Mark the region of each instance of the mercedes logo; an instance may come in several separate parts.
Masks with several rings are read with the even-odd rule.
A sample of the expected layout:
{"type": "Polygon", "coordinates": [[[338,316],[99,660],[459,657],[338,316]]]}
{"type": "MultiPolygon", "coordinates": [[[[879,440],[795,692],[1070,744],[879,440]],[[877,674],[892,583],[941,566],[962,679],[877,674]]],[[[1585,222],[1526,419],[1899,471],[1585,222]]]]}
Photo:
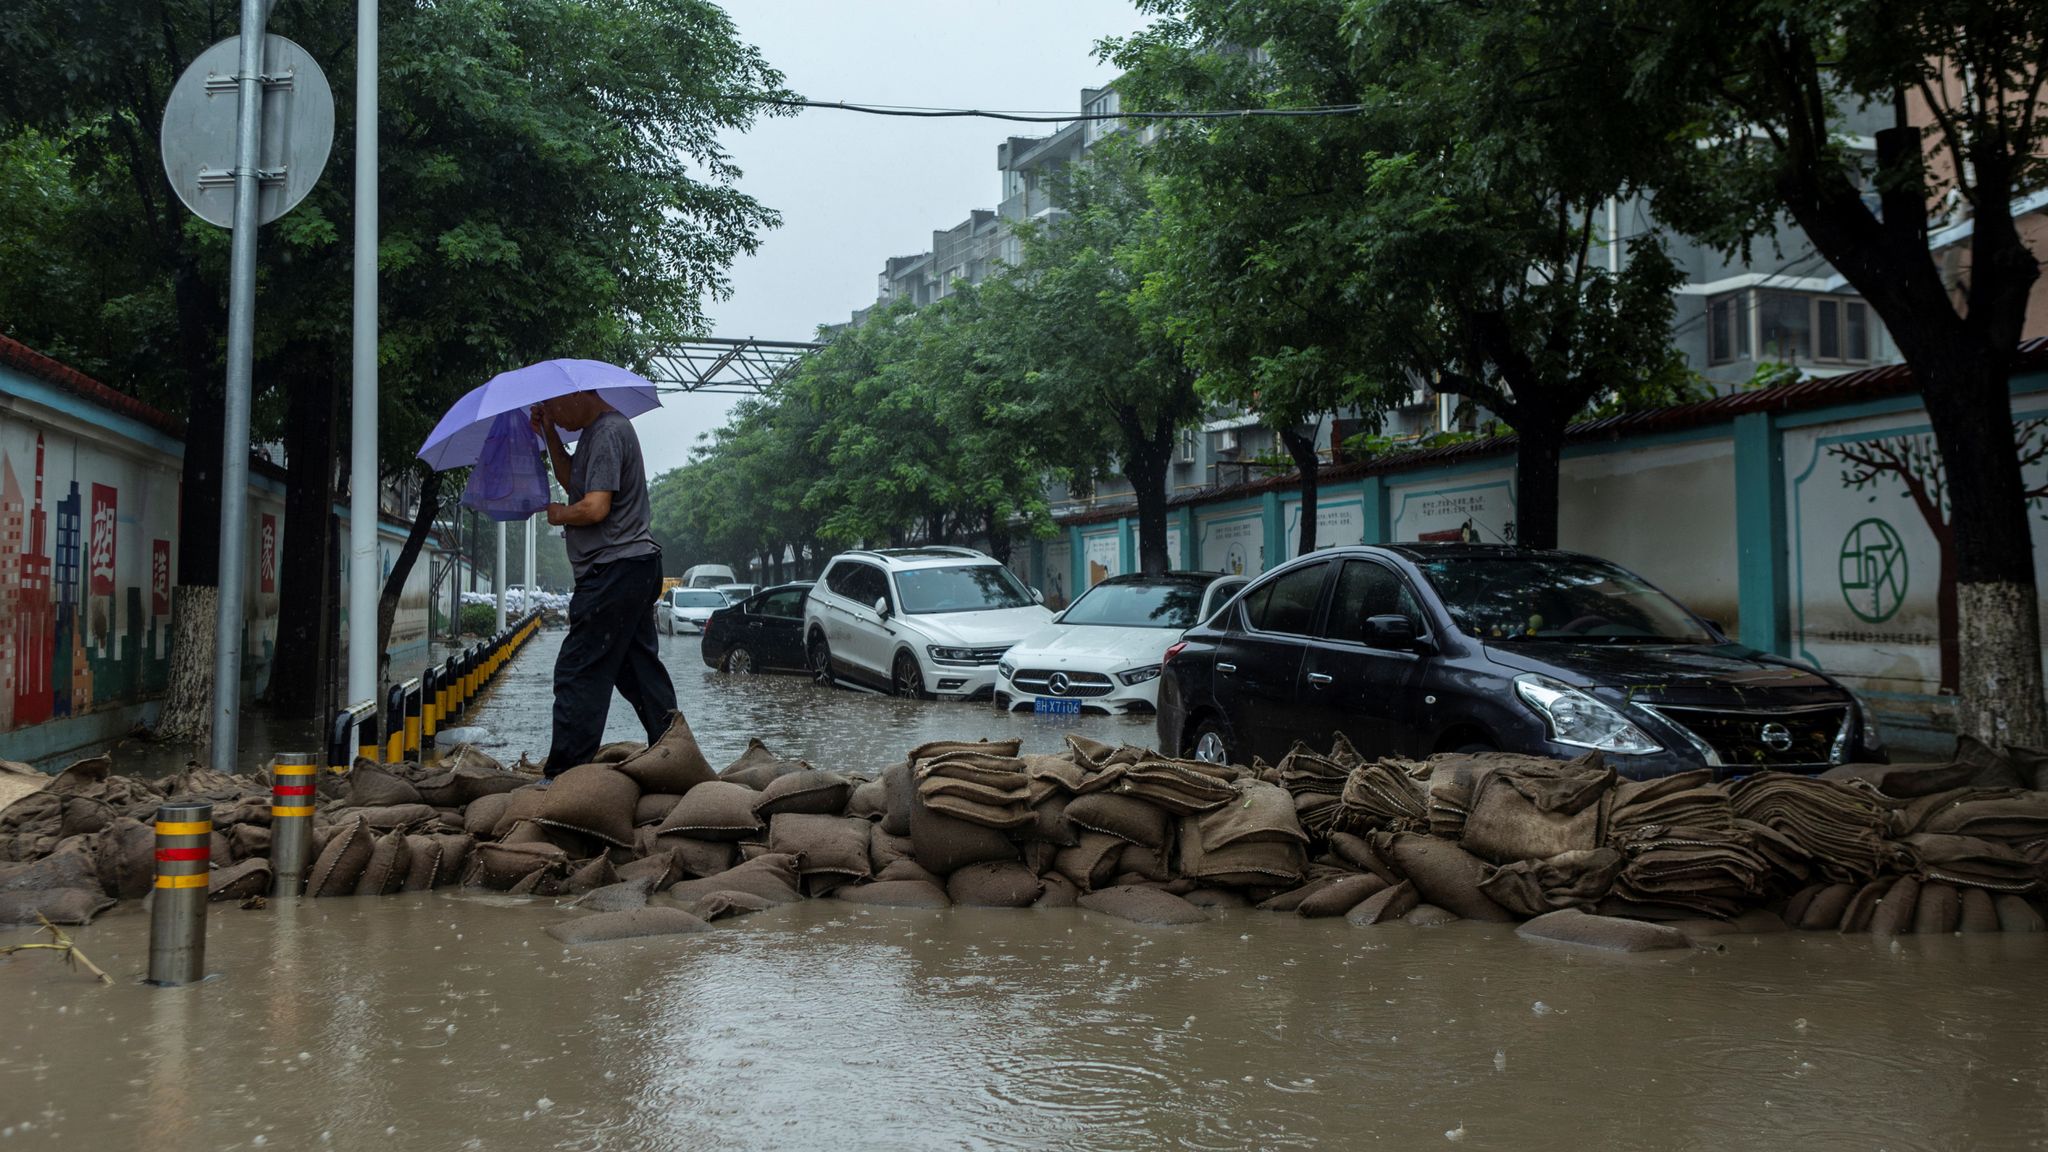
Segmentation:
{"type": "MultiPolygon", "coordinates": [[[[1064,672],[1054,672],[1048,679],[1048,689],[1054,696],[1064,696],[1070,688],[1070,680],[1064,672]]],[[[1787,741],[1789,746],[1789,735],[1787,741]]]]}
{"type": "Polygon", "coordinates": [[[1784,724],[1776,722],[1768,722],[1761,727],[1759,737],[1763,745],[1776,752],[1787,752],[1793,747],[1793,735],[1784,724]]]}

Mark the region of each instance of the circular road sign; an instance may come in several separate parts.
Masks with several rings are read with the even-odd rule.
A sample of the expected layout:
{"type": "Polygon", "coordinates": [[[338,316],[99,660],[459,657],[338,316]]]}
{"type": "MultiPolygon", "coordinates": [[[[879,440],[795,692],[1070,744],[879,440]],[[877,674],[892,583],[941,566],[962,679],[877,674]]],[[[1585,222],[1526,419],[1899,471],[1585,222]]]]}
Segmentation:
{"type": "MultiPolygon", "coordinates": [[[[239,101],[237,80],[239,36],[219,42],[200,54],[179,78],[168,100],[161,132],[162,155],[169,181],[185,205],[199,217],[224,228],[233,226],[235,138],[239,101]]],[[[264,93],[260,142],[259,224],[273,221],[295,207],[316,184],[331,151],[335,116],[332,92],[322,71],[302,47],[280,36],[266,35],[263,56],[264,93]]]]}

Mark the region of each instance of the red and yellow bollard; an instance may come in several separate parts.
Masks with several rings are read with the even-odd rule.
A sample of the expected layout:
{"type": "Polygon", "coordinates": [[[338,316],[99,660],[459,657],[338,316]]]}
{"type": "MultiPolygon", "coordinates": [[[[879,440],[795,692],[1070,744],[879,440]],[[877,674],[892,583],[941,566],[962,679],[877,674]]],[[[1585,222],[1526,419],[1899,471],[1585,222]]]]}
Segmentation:
{"type": "Polygon", "coordinates": [[[149,983],[171,987],[204,978],[206,915],[211,857],[212,811],[211,802],[177,802],[160,805],[155,825],[156,868],[149,955],[149,983]]]}
{"type": "Polygon", "coordinates": [[[313,755],[299,753],[280,753],[272,765],[272,803],[271,810],[273,894],[279,896],[296,896],[302,893],[305,875],[310,865],[311,832],[316,803],[317,769],[313,755]]]}

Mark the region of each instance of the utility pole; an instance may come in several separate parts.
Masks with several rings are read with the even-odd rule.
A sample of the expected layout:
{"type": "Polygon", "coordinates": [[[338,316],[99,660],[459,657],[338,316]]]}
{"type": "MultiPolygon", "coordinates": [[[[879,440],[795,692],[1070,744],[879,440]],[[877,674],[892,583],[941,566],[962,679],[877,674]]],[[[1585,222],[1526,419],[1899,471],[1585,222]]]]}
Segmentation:
{"type": "Polygon", "coordinates": [[[493,582],[496,590],[495,607],[495,632],[502,633],[506,626],[507,616],[507,525],[503,520],[496,523],[496,549],[494,578],[493,582]]]}
{"type": "Polygon", "coordinates": [[[350,565],[347,700],[357,702],[379,698],[379,654],[376,650],[380,568],[377,552],[380,512],[378,494],[378,291],[377,266],[379,197],[378,172],[378,37],[377,0],[357,0],[356,148],[354,186],[350,513],[350,565]]]}

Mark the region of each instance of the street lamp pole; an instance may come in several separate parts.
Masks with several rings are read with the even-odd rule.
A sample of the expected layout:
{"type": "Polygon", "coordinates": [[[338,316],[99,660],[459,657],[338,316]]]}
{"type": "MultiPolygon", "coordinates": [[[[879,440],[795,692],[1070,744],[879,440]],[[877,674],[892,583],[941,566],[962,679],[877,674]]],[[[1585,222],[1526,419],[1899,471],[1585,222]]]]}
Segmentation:
{"type": "Polygon", "coordinates": [[[352,703],[378,698],[377,605],[381,567],[378,561],[378,316],[378,37],[377,0],[357,0],[356,148],[354,184],[353,296],[350,491],[350,563],[347,698],[352,703]]]}

